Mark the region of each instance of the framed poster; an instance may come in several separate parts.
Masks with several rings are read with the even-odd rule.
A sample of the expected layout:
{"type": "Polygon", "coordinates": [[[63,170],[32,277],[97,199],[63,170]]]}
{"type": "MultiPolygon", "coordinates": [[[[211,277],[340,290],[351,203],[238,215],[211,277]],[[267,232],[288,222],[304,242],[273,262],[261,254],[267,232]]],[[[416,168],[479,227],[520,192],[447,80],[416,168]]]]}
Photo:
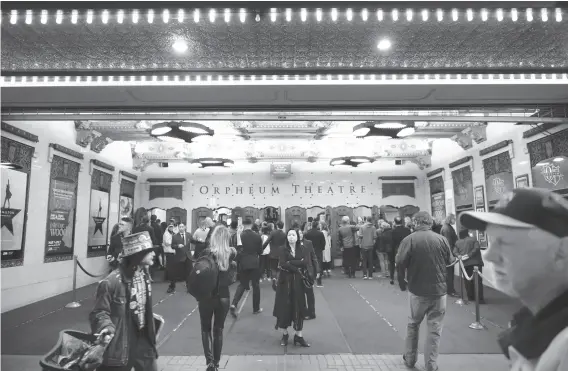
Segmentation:
{"type": "Polygon", "coordinates": [[[439,192],[431,195],[431,200],[432,216],[435,220],[444,221],[446,217],[446,209],[445,196],[445,192],[439,192]]]}
{"type": "Polygon", "coordinates": [[[78,179],[80,168],[80,164],[62,157],[54,155],[52,161],[48,199],[47,223],[45,247],[45,263],[72,259],[74,251],[74,237],[78,184],[78,179]]]}
{"type": "Polygon", "coordinates": [[[530,187],[529,183],[529,179],[528,174],[522,174],[524,175],[517,176],[515,179],[515,187],[518,188],[528,188],[530,187]]]}
{"type": "Polygon", "coordinates": [[[124,217],[134,218],[134,191],[135,183],[124,179],[122,179],[120,186],[119,212],[119,220],[124,217]]]}
{"type": "Polygon", "coordinates": [[[110,194],[112,175],[94,168],[92,175],[91,186],[88,234],[87,253],[87,257],[105,256],[106,252],[107,242],[109,230],[109,220],[110,194]]]}
{"type": "Polygon", "coordinates": [[[1,162],[6,165],[1,166],[1,230],[0,234],[2,255],[1,264],[2,268],[23,265],[29,192],[32,159],[35,148],[10,139],[1,137],[1,162]]]}
{"type": "MultiPolygon", "coordinates": [[[[474,197],[475,211],[481,212],[485,212],[485,199],[483,185],[475,187],[474,192],[474,197]]],[[[477,238],[480,245],[481,249],[487,249],[488,245],[486,233],[483,231],[477,231],[477,238]]]]}

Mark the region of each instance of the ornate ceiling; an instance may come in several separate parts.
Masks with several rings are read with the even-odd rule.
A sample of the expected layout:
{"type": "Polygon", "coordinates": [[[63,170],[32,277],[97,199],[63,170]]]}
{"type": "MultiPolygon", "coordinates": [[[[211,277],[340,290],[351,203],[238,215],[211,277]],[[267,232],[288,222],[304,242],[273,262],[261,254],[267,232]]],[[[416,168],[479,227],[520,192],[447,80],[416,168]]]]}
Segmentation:
{"type": "Polygon", "coordinates": [[[242,10],[235,5],[230,8],[181,8],[177,5],[152,3],[126,4],[128,8],[117,8],[111,4],[99,3],[95,9],[79,3],[68,3],[59,9],[47,2],[34,8],[22,4],[20,9],[10,9],[9,3],[3,4],[1,68],[3,72],[64,71],[72,73],[86,71],[134,72],[223,71],[268,71],[337,70],[359,73],[365,70],[424,72],[431,70],[459,71],[463,73],[479,71],[566,71],[568,48],[568,26],[566,10],[544,3],[525,4],[507,3],[504,7],[454,3],[444,4],[395,4],[380,8],[376,4],[320,3],[316,6],[302,9],[299,3],[290,8],[274,3],[275,8],[259,9],[247,7],[242,10]],[[186,50],[180,53],[173,50],[173,44],[180,40],[186,43],[186,50]],[[387,38],[392,47],[387,50],[378,50],[378,42],[387,38]]]}

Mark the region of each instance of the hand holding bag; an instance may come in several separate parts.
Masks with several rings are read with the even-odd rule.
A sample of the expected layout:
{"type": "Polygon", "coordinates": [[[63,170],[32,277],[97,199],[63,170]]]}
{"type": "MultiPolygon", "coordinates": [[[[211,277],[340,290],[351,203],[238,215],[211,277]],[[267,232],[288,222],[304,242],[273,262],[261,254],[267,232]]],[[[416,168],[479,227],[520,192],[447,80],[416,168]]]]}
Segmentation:
{"type": "Polygon", "coordinates": [[[314,280],[308,272],[304,269],[303,268],[300,272],[302,278],[302,282],[305,288],[309,289],[313,287],[314,283],[314,280]]]}

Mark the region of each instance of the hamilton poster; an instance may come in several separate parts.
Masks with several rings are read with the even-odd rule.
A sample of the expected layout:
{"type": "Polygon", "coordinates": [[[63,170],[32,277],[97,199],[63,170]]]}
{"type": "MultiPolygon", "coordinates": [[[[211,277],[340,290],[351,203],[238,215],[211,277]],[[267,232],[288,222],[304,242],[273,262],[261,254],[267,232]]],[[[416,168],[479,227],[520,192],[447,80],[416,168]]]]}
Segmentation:
{"type": "Polygon", "coordinates": [[[87,257],[102,256],[106,254],[106,247],[109,230],[109,214],[110,188],[112,180],[112,175],[94,168],[91,180],[91,190],[90,201],[87,251],[87,257]]]}
{"type": "Polygon", "coordinates": [[[78,177],[80,169],[80,164],[76,162],[54,155],[52,162],[49,192],[46,239],[45,250],[46,262],[71,259],[74,251],[74,235],[76,211],[78,183],[78,177]]]}
{"type": "Polygon", "coordinates": [[[34,151],[33,147],[21,143],[2,136],[1,141],[1,162],[6,165],[1,168],[1,194],[0,202],[2,202],[1,213],[1,230],[0,235],[1,241],[2,263],[2,267],[18,266],[23,264],[27,216],[27,204],[29,189],[29,182],[31,171],[31,163],[34,151]]]}

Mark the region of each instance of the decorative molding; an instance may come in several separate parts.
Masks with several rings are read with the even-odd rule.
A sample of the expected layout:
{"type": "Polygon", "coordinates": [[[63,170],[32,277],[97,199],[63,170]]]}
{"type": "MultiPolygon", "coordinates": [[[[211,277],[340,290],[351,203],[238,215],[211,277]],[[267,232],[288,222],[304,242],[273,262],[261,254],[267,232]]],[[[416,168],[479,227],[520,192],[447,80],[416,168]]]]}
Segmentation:
{"type": "Polygon", "coordinates": [[[433,176],[438,174],[444,172],[445,169],[442,167],[443,168],[439,168],[432,171],[428,173],[427,172],[427,176],[428,178],[433,177],[433,176]]]}
{"type": "Polygon", "coordinates": [[[113,140],[97,132],[93,132],[93,139],[91,143],[91,150],[96,153],[100,153],[107,145],[113,142],[113,140]]]}
{"type": "Polygon", "coordinates": [[[538,134],[542,133],[559,125],[560,124],[546,123],[530,129],[523,132],[523,138],[529,138],[538,134]]]}
{"type": "MultiPolygon", "coordinates": [[[[101,161],[99,160],[93,159],[90,161],[90,165],[89,174],[92,175],[95,168],[95,166],[108,170],[112,172],[115,170],[115,167],[111,165],[101,161]]],[[[112,174],[109,175],[112,177],[112,174]]]]}
{"type": "Polygon", "coordinates": [[[186,179],[184,178],[149,178],[148,177],[147,182],[154,183],[181,183],[186,181],[186,179]]]}
{"type": "MultiPolygon", "coordinates": [[[[453,162],[449,164],[449,168],[454,168],[461,165],[473,160],[473,157],[471,156],[467,156],[463,158],[453,162]]],[[[473,172],[473,169],[472,170],[473,172]]]]}
{"type": "Polygon", "coordinates": [[[123,170],[119,171],[120,175],[131,178],[131,179],[136,180],[138,179],[138,176],[136,175],[123,170]]]}
{"type": "Polygon", "coordinates": [[[451,140],[456,142],[462,149],[467,150],[473,147],[473,142],[472,138],[468,135],[462,132],[461,132],[457,134],[456,134],[450,138],[451,140]]]}
{"type": "Polygon", "coordinates": [[[417,177],[415,176],[384,176],[377,178],[380,180],[394,181],[398,181],[403,180],[401,181],[406,181],[413,180],[411,181],[417,180],[417,177]]]}
{"type": "Polygon", "coordinates": [[[471,126],[466,128],[459,133],[451,137],[452,140],[456,142],[465,150],[469,149],[473,146],[473,142],[478,144],[487,140],[487,132],[486,134],[487,127],[486,123],[481,125],[471,126]]]}
{"type": "Polygon", "coordinates": [[[6,132],[17,136],[35,143],[39,143],[39,138],[38,136],[9,124],[4,122],[1,122],[1,130],[6,132]]]}
{"type": "Polygon", "coordinates": [[[85,156],[81,153],[68,148],[59,144],[54,143],[50,143],[49,146],[50,147],[67,155],[79,159],[83,160],[85,156]]]}
{"type": "Polygon", "coordinates": [[[484,156],[488,154],[508,146],[508,145],[513,143],[513,140],[508,139],[510,140],[504,140],[500,142],[486,148],[479,151],[479,156],[484,156]]]}
{"type": "Polygon", "coordinates": [[[422,170],[431,167],[431,155],[427,155],[425,156],[419,156],[407,159],[405,160],[417,165],[421,171],[422,170]]]}

